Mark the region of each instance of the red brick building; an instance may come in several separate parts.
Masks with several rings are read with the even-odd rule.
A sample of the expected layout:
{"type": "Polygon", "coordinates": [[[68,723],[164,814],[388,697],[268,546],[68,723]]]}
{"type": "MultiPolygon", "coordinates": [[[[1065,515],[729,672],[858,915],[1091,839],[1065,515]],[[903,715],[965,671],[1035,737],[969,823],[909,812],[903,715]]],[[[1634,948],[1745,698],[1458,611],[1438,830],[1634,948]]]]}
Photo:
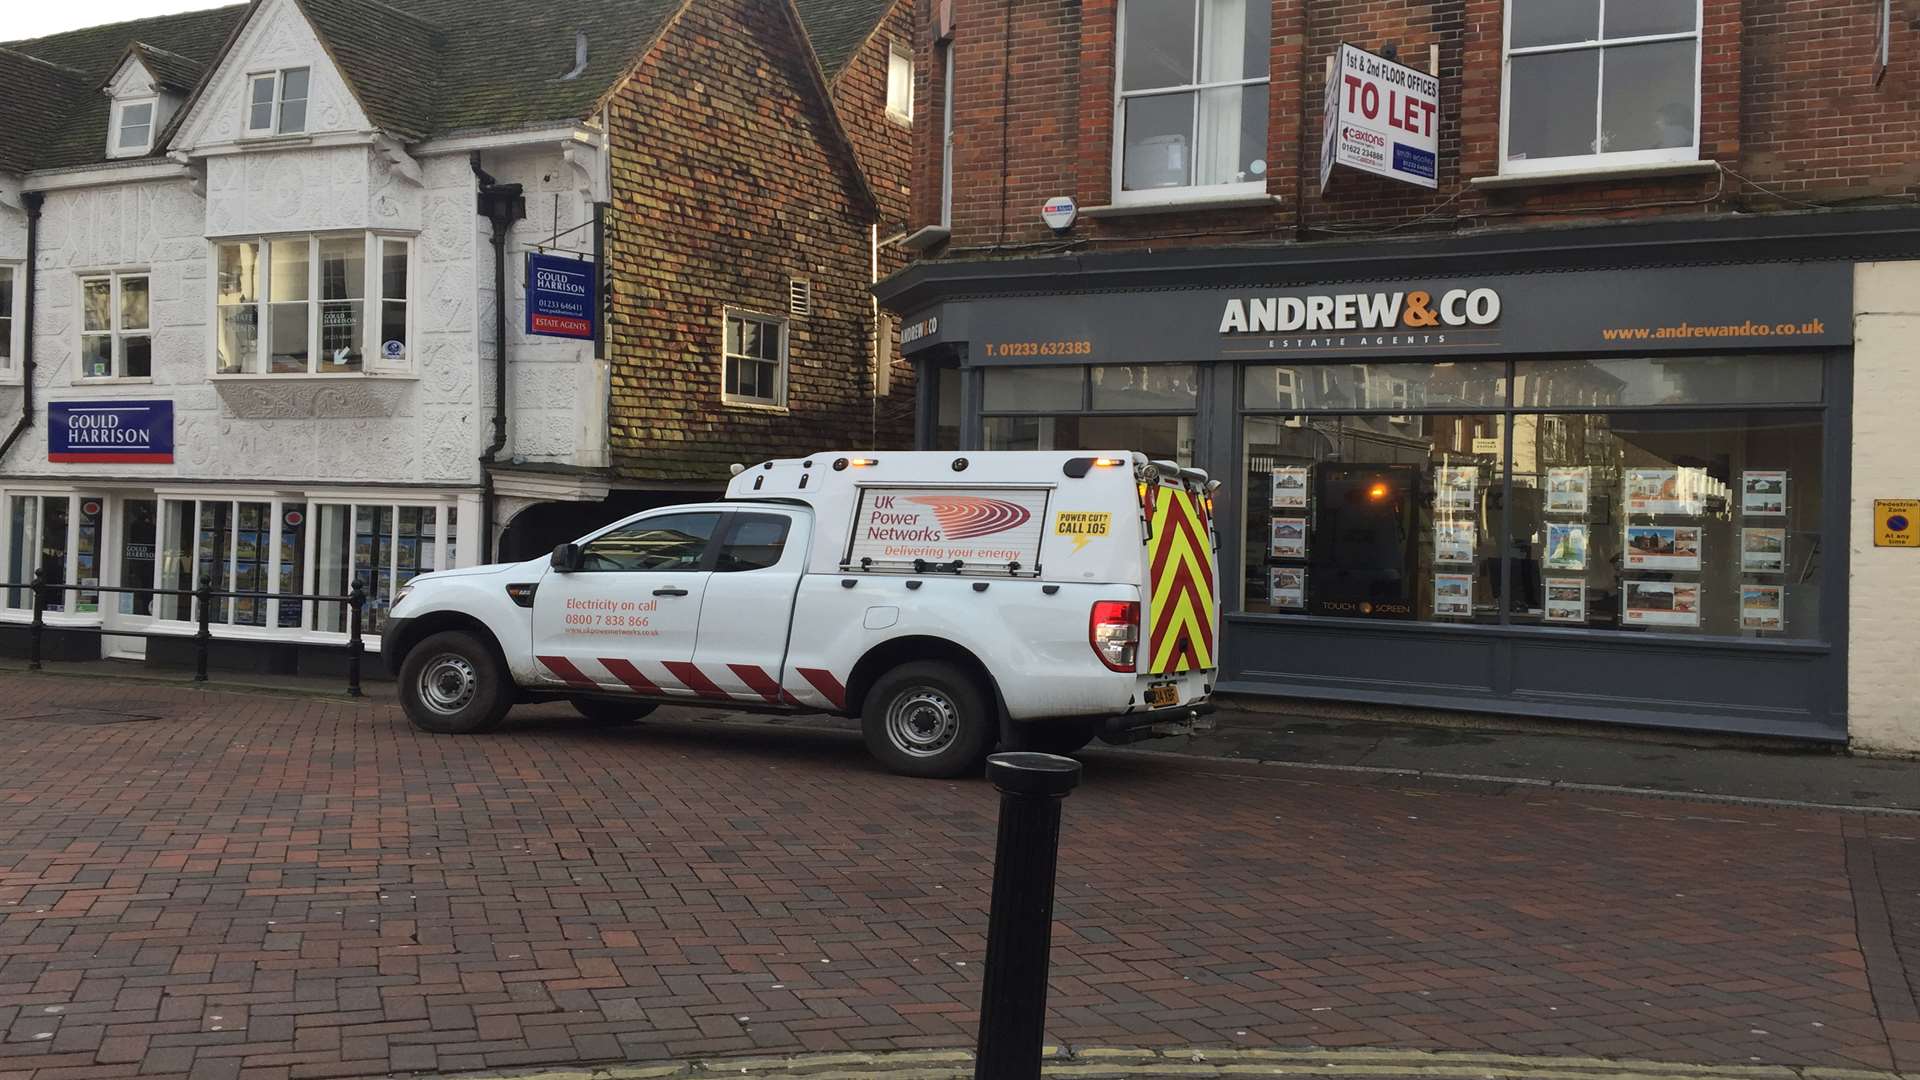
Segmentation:
{"type": "Polygon", "coordinates": [[[1223,683],[1229,690],[1912,745],[1920,738],[1857,656],[1878,653],[1885,592],[1920,599],[1920,569],[1874,553],[1872,491],[1890,479],[1900,437],[1889,404],[1920,398],[1889,319],[1914,309],[1891,282],[1919,247],[1920,37],[1899,4],[1715,0],[1456,0],[1402,4],[1241,0],[927,0],[918,52],[925,122],[916,131],[911,245],[922,259],[880,285],[920,377],[918,440],[928,447],[1134,449],[1206,468],[1223,483],[1216,506],[1228,612],[1223,683]]]}

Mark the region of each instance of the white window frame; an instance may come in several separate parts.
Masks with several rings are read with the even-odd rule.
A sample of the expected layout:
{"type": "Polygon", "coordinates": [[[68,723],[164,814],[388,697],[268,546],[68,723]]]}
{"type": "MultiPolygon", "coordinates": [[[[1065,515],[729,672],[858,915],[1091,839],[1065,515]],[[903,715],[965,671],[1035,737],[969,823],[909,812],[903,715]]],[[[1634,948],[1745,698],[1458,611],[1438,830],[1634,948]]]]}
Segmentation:
{"type": "Polygon", "coordinates": [[[249,72],[246,79],[246,92],[242,106],[244,110],[242,129],[248,137],[267,137],[279,135],[299,135],[309,133],[313,84],[311,67],[297,65],[286,68],[249,72]],[[306,71],[308,80],[306,97],[299,99],[309,107],[303,111],[301,128],[294,131],[282,130],[282,107],[285,101],[285,76],[292,71],[306,71]],[[272,83],[270,123],[265,127],[258,127],[253,124],[254,86],[263,79],[272,83]]]}
{"type": "Polygon", "coordinates": [[[908,46],[896,40],[890,40],[888,54],[886,113],[890,120],[911,127],[914,115],[914,93],[915,65],[913,52],[908,46]],[[904,108],[896,108],[895,80],[896,60],[905,62],[904,101],[904,108]]]}
{"type": "Polygon", "coordinates": [[[80,273],[76,278],[76,329],[78,349],[71,381],[76,384],[130,383],[148,383],[152,381],[155,331],[153,324],[153,275],[149,269],[121,269],[80,273]],[[145,327],[128,329],[121,326],[122,284],[127,278],[143,278],[147,281],[148,295],[147,323],[145,327]],[[110,281],[109,325],[105,331],[86,330],[85,294],[88,282],[110,281]],[[110,342],[111,373],[104,376],[84,375],[87,338],[106,337],[110,342]],[[124,342],[129,337],[147,339],[149,374],[134,376],[125,373],[126,357],[124,342]]]}
{"type": "Polygon", "coordinates": [[[0,273],[11,278],[11,305],[8,310],[0,311],[0,317],[7,320],[6,335],[7,355],[0,358],[0,380],[17,380],[21,370],[20,363],[24,348],[24,304],[27,278],[23,263],[0,261],[0,273]]]}
{"type": "MultiPolygon", "coordinates": [[[[1704,0],[1694,0],[1694,27],[1691,31],[1613,39],[1589,39],[1584,41],[1517,48],[1512,47],[1512,12],[1515,0],[1507,0],[1503,7],[1502,46],[1502,100],[1500,116],[1500,174],[1507,175],[1571,172],[1697,161],[1700,157],[1701,81],[1704,45],[1704,0]],[[1605,104],[1605,50],[1629,46],[1690,40],[1694,43],[1695,66],[1693,80],[1693,137],[1690,146],[1634,151],[1606,151],[1549,158],[1511,159],[1508,151],[1510,131],[1511,74],[1513,57],[1556,53],[1601,51],[1593,131],[1597,140],[1602,132],[1602,117],[1605,104]]],[[[1604,33],[1606,0],[1597,0],[1599,6],[1595,33],[1604,33]]]]}
{"type": "MultiPolygon", "coordinates": [[[[1241,183],[1197,184],[1130,191],[1124,187],[1126,101],[1131,99],[1189,93],[1193,98],[1195,143],[1198,139],[1200,102],[1208,90],[1271,84],[1271,67],[1259,77],[1196,83],[1123,92],[1126,49],[1126,0],[1116,5],[1115,44],[1113,75],[1113,140],[1111,152],[1111,206],[1186,202],[1259,195],[1266,193],[1266,177],[1241,183]]],[[[1198,7],[1205,0],[1189,0],[1197,7],[1194,23],[1194,64],[1197,77],[1204,20],[1199,17],[1198,7]]],[[[1189,161],[1197,161],[1197,145],[1188,146],[1189,161]]],[[[1269,115],[1267,137],[1271,139],[1273,118],[1269,115]]],[[[1270,162],[1273,147],[1269,144],[1265,152],[1270,162]]]]}
{"type": "Polygon", "coordinates": [[[720,331],[721,347],[720,382],[722,401],[727,405],[747,408],[787,410],[789,398],[790,347],[791,340],[790,325],[787,318],[748,309],[728,306],[724,308],[720,331]],[[729,362],[736,359],[756,363],[766,363],[763,358],[730,353],[726,345],[727,323],[735,319],[746,320],[777,326],[780,334],[777,380],[777,393],[774,398],[749,397],[731,394],[727,390],[727,369],[729,362]]]}
{"type": "Polygon", "coordinates": [[[145,96],[112,101],[107,153],[108,158],[119,158],[143,156],[151,152],[160,122],[160,104],[158,96],[145,96]],[[121,135],[126,110],[144,105],[148,108],[147,139],[137,146],[121,146],[121,135]]]}
{"type": "Polygon", "coordinates": [[[210,267],[209,312],[208,374],[215,379],[349,378],[368,375],[411,375],[416,347],[416,306],[413,302],[419,284],[418,247],[413,236],[404,233],[368,232],[327,232],[225,237],[210,241],[208,253],[210,267]],[[320,354],[321,312],[326,301],[321,298],[319,242],[358,237],[363,241],[362,336],[361,369],[329,371],[320,354]],[[308,245],[306,300],[284,302],[308,305],[308,364],[305,372],[271,372],[271,243],[304,240],[308,245]],[[250,304],[256,312],[256,340],[253,358],[240,371],[222,372],[219,368],[219,342],[222,314],[218,287],[220,248],[226,245],[252,245],[256,250],[255,300],[250,304]],[[393,300],[406,304],[405,351],[398,359],[385,359],[381,332],[385,285],[382,261],[383,244],[397,242],[405,245],[407,257],[406,297],[393,300]]]}

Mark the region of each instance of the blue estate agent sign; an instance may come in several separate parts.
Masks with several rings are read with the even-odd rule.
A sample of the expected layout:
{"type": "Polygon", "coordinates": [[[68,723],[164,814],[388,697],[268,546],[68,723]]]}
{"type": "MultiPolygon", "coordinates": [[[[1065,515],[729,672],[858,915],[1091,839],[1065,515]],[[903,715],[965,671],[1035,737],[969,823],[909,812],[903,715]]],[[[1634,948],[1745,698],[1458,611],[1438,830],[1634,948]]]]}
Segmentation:
{"type": "Polygon", "coordinates": [[[529,335],[543,335],[590,340],[594,335],[594,313],[597,305],[595,267],[589,262],[538,253],[529,253],[527,267],[527,310],[526,331],[529,335]]]}
{"type": "Polygon", "coordinates": [[[48,461],[53,462],[81,462],[171,464],[174,460],[173,401],[165,400],[119,401],[86,400],[48,403],[48,461]]]}

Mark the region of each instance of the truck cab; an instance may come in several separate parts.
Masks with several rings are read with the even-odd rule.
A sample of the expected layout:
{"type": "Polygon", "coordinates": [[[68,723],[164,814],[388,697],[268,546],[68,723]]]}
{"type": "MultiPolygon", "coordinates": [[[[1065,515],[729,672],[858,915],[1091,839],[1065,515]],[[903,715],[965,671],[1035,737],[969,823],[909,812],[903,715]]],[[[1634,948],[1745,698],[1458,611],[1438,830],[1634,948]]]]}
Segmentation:
{"type": "Polygon", "coordinates": [[[477,732],[496,726],[516,701],[565,698],[590,717],[626,720],[673,702],[859,717],[869,750],[896,772],[932,776],[969,774],[996,744],[1072,753],[1097,736],[1120,742],[1174,729],[1208,707],[1217,665],[1218,583],[1208,481],[1203,473],[1125,453],[827,453],[736,468],[724,499],[637,513],[528,562],[422,575],[399,591],[382,645],[412,722],[432,732],[477,732]]]}

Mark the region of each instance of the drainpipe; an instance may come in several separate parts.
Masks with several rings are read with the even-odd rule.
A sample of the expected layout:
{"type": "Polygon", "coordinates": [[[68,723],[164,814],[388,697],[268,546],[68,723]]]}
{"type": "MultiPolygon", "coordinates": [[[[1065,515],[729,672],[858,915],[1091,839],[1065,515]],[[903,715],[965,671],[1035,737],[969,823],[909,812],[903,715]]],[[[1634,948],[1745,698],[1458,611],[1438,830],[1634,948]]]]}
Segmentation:
{"type": "Polygon", "coordinates": [[[4,461],[5,455],[32,424],[34,417],[35,296],[36,292],[38,233],[44,194],[37,192],[22,192],[21,200],[27,215],[26,251],[24,289],[22,380],[22,396],[21,415],[16,424],[0,445],[0,461],[4,461]]]}
{"type": "Polygon", "coordinates": [[[478,181],[477,213],[489,219],[494,260],[494,289],[496,300],[494,319],[495,359],[495,383],[492,440],[479,459],[483,467],[481,563],[492,563],[495,507],[492,467],[507,440],[507,404],[508,348],[506,329],[506,236],[512,225],[526,216],[522,185],[501,184],[481,168],[478,151],[470,159],[470,166],[478,181]]]}

